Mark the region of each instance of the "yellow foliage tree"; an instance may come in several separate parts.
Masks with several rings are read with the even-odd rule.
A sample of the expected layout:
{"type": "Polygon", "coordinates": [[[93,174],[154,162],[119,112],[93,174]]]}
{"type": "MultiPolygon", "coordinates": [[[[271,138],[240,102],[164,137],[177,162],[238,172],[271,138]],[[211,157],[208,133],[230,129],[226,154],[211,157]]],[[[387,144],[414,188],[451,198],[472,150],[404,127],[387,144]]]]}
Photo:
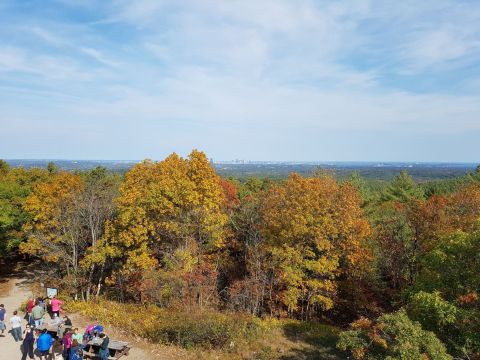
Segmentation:
{"type": "Polygon", "coordinates": [[[125,176],[125,180],[120,189],[120,196],[117,201],[118,215],[115,221],[107,223],[105,234],[97,246],[97,250],[86,259],[85,264],[100,263],[110,259],[115,259],[116,274],[131,284],[131,289],[139,289],[138,284],[146,270],[157,267],[160,271],[177,272],[176,275],[181,276],[192,272],[194,267],[201,266],[202,260],[224,247],[224,226],[228,220],[222,209],[225,202],[223,189],[219,179],[204,153],[193,150],[186,160],[174,153],[162,161],[154,162],[147,160],[133,167],[125,176]]]}
{"type": "Polygon", "coordinates": [[[354,188],[348,184],[340,185],[331,177],[313,178],[305,178],[293,173],[284,184],[273,186],[267,193],[261,210],[262,218],[262,233],[266,240],[265,245],[272,258],[272,267],[278,279],[279,300],[291,311],[300,310],[307,313],[314,307],[329,309],[333,306],[333,301],[336,288],[336,280],[340,276],[353,276],[357,273],[363,271],[370,258],[365,242],[370,232],[369,223],[364,219],[360,206],[361,200],[354,188]]]}
{"type": "Polygon", "coordinates": [[[83,182],[79,176],[65,172],[58,172],[50,177],[47,181],[36,185],[24,205],[24,209],[31,217],[24,227],[24,231],[28,234],[28,240],[20,245],[21,252],[40,257],[45,261],[54,263],[62,268],[68,276],[72,276],[76,280],[79,274],[79,262],[82,254],[88,245],[82,233],[84,231],[78,209],[78,199],[83,187],[83,182]]]}

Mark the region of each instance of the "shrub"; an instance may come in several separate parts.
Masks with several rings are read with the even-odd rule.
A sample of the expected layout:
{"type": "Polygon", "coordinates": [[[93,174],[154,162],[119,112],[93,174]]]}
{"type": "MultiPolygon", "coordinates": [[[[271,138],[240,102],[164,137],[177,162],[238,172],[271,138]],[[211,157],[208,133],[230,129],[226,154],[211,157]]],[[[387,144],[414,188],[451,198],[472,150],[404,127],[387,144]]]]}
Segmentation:
{"type": "Polygon", "coordinates": [[[144,306],[132,304],[124,304],[108,301],[99,301],[95,303],[89,302],[71,302],[67,304],[66,310],[79,312],[83,315],[96,320],[104,324],[112,324],[127,329],[133,334],[158,343],[178,345],[185,348],[197,347],[210,348],[234,348],[242,341],[248,341],[261,331],[260,320],[248,315],[231,313],[223,313],[212,311],[192,311],[165,309],[152,305],[144,306]]]}
{"type": "Polygon", "coordinates": [[[418,322],[412,322],[403,309],[395,313],[382,315],[374,322],[363,318],[351,324],[352,330],[341,333],[337,346],[340,350],[349,351],[356,360],[362,359],[369,360],[384,359],[388,360],[403,359],[420,360],[424,359],[445,360],[451,360],[452,358],[447,352],[445,346],[432,332],[423,330],[418,322]]]}

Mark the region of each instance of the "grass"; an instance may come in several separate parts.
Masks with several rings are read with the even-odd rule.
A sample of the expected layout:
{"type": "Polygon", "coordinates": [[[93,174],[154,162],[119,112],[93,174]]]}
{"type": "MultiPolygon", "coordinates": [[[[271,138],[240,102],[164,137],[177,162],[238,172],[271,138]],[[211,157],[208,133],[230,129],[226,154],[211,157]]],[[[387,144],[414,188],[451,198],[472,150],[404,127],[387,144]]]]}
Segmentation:
{"type": "Polygon", "coordinates": [[[317,322],[304,322],[288,319],[279,320],[270,318],[260,319],[246,314],[228,313],[209,310],[187,311],[158,308],[152,305],[124,304],[103,300],[89,303],[69,301],[64,308],[70,312],[75,312],[101,324],[129,329],[129,333],[147,340],[152,343],[187,349],[192,354],[192,358],[205,359],[219,359],[282,360],[305,359],[323,359],[330,360],[346,358],[336,350],[335,346],[339,332],[337,328],[317,322]]]}

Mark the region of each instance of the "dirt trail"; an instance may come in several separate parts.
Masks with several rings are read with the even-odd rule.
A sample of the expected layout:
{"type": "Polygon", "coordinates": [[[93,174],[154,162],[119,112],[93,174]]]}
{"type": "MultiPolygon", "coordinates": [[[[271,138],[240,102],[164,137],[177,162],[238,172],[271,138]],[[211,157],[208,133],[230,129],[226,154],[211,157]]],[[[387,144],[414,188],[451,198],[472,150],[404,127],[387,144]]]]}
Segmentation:
{"type": "MultiPolygon", "coordinates": [[[[21,342],[16,342],[10,332],[11,328],[9,320],[15,310],[19,311],[19,315],[23,318],[25,314],[20,311],[21,304],[27,300],[32,295],[31,288],[31,284],[26,279],[32,277],[26,269],[21,269],[21,263],[17,268],[9,269],[5,269],[5,264],[2,264],[3,269],[3,273],[0,277],[0,304],[5,304],[6,314],[6,323],[7,328],[2,337],[0,335],[0,360],[12,360],[21,359],[22,354],[21,349],[21,342]],[[11,271],[7,277],[5,274],[6,270],[11,271]]],[[[135,339],[130,338],[120,337],[121,333],[118,329],[106,327],[106,332],[111,338],[130,342],[132,346],[130,353],[124,360],[143,360],[164,359],[169,357],[164,357],[158,353],[156,347],[145,344],[135,339]]],[[[74,326],[78,326],[79,329],[84,329],[89,322],[77,314],[69,314],[73,322],[74,326]]],[[[59,348],[53,358],[62,359],[59,348]]],[[[26,321],[22,320],[22,331],[25,329],[26,321]]],[[[39,359],[37,354],[34,359],[39,359]]],[[[45,319],[49,319],[48,314],[45,319]]]]}
{"type": "MultiPolygon", "coordinates": [[[[0,291],[0,303],[4,304],[7,312],[5,323],[8,329],[3,333],[4,337],[0,337],[0,347],[1,351],[0,356],[1,359],[21,359],[21,342],[16,342],[10,332],[11,328],[9,321],[10,317],[13,316],[13,310],[19,310],[21,303],[31,295],[31,293],[28,288],[22,280],[12,279],[7,279],[1,284],[0,291]]],[[[26,322],[24,320],[22,328],[23,331],[26,322]]],[[[19,316],[24,317],[23,313],[19,316]]]]}

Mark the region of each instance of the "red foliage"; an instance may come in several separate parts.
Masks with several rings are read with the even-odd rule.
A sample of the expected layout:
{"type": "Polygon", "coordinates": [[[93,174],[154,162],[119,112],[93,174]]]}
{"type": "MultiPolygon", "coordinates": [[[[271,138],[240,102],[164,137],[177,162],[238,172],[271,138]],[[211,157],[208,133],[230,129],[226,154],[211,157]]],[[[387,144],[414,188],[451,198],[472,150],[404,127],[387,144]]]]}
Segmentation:
{"type": "Polygon", "coordinates": [[[221,178],[220,180],[220,184],[222,188],[225,195],[226,203],[226,208],[229,210],[237,209],[240,204],[240,201],[238,195],[237,189],[235,185],[231,182],[225,179],[221,178]]]}

